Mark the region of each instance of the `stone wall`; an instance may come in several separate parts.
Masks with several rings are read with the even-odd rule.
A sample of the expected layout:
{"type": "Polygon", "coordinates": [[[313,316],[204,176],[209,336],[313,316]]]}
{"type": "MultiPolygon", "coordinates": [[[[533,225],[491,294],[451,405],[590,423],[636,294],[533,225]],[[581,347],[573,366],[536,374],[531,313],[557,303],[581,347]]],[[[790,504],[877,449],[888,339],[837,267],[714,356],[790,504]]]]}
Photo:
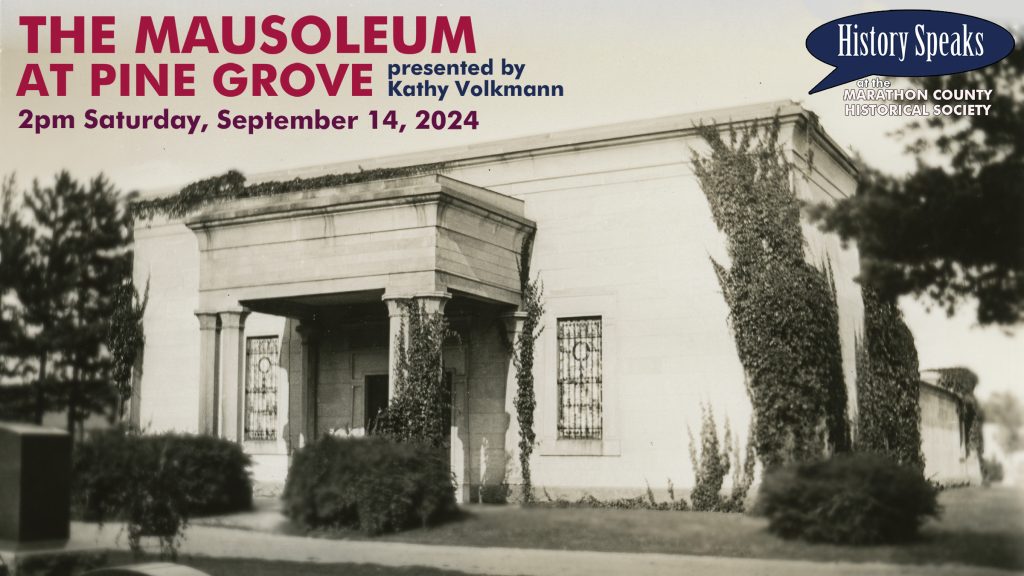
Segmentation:
{"type": "Polygon", "coordinates": [[[981,480],[979,463],[977,451],[968,447],[967,434],[960,416],[958,405],[960,401],[956,396],[940,388],[921,382],[920,395],[922,449],[925,460],[925,477],[934,482],[945,485],[979,484],[981,480]]]}

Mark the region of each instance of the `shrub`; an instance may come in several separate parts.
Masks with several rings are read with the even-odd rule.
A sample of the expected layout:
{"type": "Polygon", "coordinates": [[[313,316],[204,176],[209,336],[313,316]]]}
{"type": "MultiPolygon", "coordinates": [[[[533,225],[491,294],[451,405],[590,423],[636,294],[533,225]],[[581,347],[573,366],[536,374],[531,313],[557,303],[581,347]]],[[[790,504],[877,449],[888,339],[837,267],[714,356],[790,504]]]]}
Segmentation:
{"type": "Polygon", "coordinates": [[[237,444],[216,438],[173,434],[145,435],[115,429],[94,434],[75,448],[72,484],[72,503],[77,515],[94,522],[115,519],[127,521],[130,548],[137,554],[141,552],[141,537],[154,536],[160,540],[161,556],[175,557],[178,542],[190,517],[197,515],[229,512],[247,509],[252,506],[252,486],[247,470],[251,461],[237,444]]]}
{"type": "MultiPolygon", "coordinates": [[[[699,455],[691,429],[687,429],[689,440],[689,455],[694,472],[695,484],[690,495],[693,509],[697,511],[732,512],[740,513],[745,511],[745,502],[748,491],[753,482],[756,462],[755,447],[753,435],[754,427],[752,422],[745,453],[741,452],[739,440],[733,437],[727,417],[724,429],[724,445],[720,446],[718,438],[717,427],[711,407],[702,405],[702,422],[699,455]],[[724,496],[721,492],[724,480],[729,474],[732,469],[732,486],[729,496],[724,496]]],[[[670,497],[674,496],[670,485],[670,497]]]]}
{"type": "Polygon", "coordinates": [[[325,437],[315,443],[307,446],[294,455],[283,496],[286,514],[294,521],[308,528],[354,528],[371,535],[434,523],[452,515],[456,510],[453,482],[447,459],[442,450],[422,444],[398,443],[380,437],[352,438],[325,437]]]}
{"type": "Polygon", "coordinates": [[[165,435],[155,442],[166,442],[167,457],[178,464],[176,470],[181,475],[177,481],[183,485],[187,493],[189,514],[196,516],[222,514],[252,509],[253,489],[249,471],[251,460],[239,444],[210,436],[199,436],[165,435]]]}
{"type": "Polygon", "coordinates": [[[937,517],[939,513],[935,489],[922,476],[919,468],[899,465],[879,454],[857,454],[853,455],[838,455],[829,460],[796,464],[771,470],[766,475],[761,485],[757,509],[769,518],[769,530],[785,538],[801,538],[809,541],[848,544],[870,544],[898,542],[913,539],[925,519],[930,516],[937,517]]]}
{"type": "Polygon", "coordinates": [[[562,497],[554,498],[543,487],[542,490],[545,497],[545,501],[533,501],[526,503],[528,506],[558,508],[584,508],[636,510],[673,511],[689,511],[689,506],[684,499],[672,499],[667,502],[656,502],[649,487],[646,494],[633,497],[622,497],[610,500],[600,500],[587,492],[574,501],[562,497]]]}
{"type": "Polygon", "coordinates": [[[693,509],[697,511],[719,511],[722,507],[723,499],[720,493],[724,479],[728,475],[730,468],[730,436],[727,432],[725,448],[720,451],[716,424],[710,407],[702,405],[701,449],[698,455],[691,430],[687,429],[690,438],[689,453],[695,476],[695,486],[690,496],[693,509]]]}
{"type": "Polygon", "coordinates": [[[173,482],[183,493],[183,512],[189,516],[212,515],[246,510],[252,507],[252,484],[248,470],[252,461],[238,444],[214,437],[173,434],[142,435],[117,429],[97,433],[76,447],[74,462],[73,497],[77,510],[85,519],[94,520],[122,516],[127,479],[141,475],[136,481],[151,485],[163,479],[153,477],[153,471],[162,470],[164,474],[173,474],[173,482]]]}

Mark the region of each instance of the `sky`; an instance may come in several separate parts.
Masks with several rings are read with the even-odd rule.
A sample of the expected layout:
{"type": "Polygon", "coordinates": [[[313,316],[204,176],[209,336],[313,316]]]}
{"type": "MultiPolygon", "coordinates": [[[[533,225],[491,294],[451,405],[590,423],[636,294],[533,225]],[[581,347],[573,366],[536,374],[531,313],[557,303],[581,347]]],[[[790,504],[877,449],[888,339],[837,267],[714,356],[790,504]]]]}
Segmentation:
{"type": "MultiPolygon", "coordinates": [[[[901,142],[887,134],[900,127],[900,120],[844,117],[841,89],[806,94],[832,68],[808,55],[803,42],[810,31],[829,20],[858,12],[902,8],[966,11],[962,2],[784,0],[780,2],[722,0],[715,2],[574,0],[441,2],[293,0],[287,3],[181,0],[171,3],[117,0],[0,0],[0,174],[14,173],[21,184],[48,179],[62,167],[83,178],[101,171],[123,190],[172,191],[198,179],[236,169],[248,175],[460,145],[780,99],[795,99],[820,116],[824,128],[841,146],[882,170],[900,174],[914,167],[901,142]],[[129,53],[139,15],[265,15],[275,12],[291,19],[306,14],[339,15],[471,15],[477,44],[477,55],[417,55],[410,62],[478,61],[486,57],[526,63],[524,79],[534,83],[560,83],[566,87],[565,97],[546,99],[473,99],[481,125],[475,131],[394,134],[386,131],[241,133],[210,132],[200,135],[143,131],[53,130],[38,134],[19,128],[19,110],[28,109],[36,114],[81,113],[89,107],[105,112],[150,113],[169,107],[176,113],[202,113],[211,119],[224,107],[236,113],[328,111],[364,115],[371,107],[393,108],[410,116],[418,108],[459,109],[460,101],[437,103],[426,100],[310,96],[299,98],[222,97],[210,94],[206,78],[213,66],[229,60],[228,55],[137,56],[129,53]],[[199,66],[196,98],[88,96],[84,73],[72,79],[67,98],[14,95],[26,63],[70,62],[79,70],[98,59],[115,62],[196,62],[199,66]],[[25,28],[17,26],[19,15],[117,15],[116,55],[25,54],[25,28]]],[[[900,303],[916,339],[922,368],[963,365],[980,374],[979,397],[998,390],[1012,390],[1024,398],[1024,339],[1019,332],[977,326],[969,306],[951,318],[909,298],[900,303]]],[[[1024,26],[1024,10],[1017,1],[975,0],[967,13],[1008,26],[1024,26]]],[[[272,58],[278,64],[294,61],[369,61],[381,64],[397,60],[395,56],[285,54],[272,58]]],[[[375,95],[384,92],[386,77],[379,68],[374,75],[375,95]]],[[[231,60],[249,64],[269,57],[231,56],[231,60]]]]}

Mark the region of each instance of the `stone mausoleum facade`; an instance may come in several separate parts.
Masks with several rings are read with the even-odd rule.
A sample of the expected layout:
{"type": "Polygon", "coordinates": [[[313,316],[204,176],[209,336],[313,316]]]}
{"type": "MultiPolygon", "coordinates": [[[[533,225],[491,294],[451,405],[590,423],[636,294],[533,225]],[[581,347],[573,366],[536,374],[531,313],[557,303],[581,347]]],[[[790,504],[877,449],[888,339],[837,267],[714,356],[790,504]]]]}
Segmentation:
{"type": "MultiPolygon", "coordinates": [[[[516,482],[515,374],[509,344],[521,326],[519,266],[524,237],[534,236],[530,268],[543,281],[545,315],[535,357],[537,446],[532,460],[533,483],[552,494],[634,495],[646,487],[692,486],[688,428],[699,437],[701,405],[711,406],[720,425],[728,418],[734,437],[746,439],[751,409],[723,298],[709,256],[726,262],[724,236],[714,227],[707,202],[691,169],[691,150],[705,146],[695,133],[697,123],[769,121],[778,112],[787,149],[798,169],[793,185],[804,200],[828,202],[855,193],[855,171],[849,159],[800,105],[782,102],[503,141],[482,145],[259,176],[253,182],[431,164],[437,169],[419,175],[219,203],[183,219],[153,218],[136,229],[136,282],[150,282],[150,303],[145,316],[146,347],[133,405],[138,424],[147,429],[212,433],[241,443],[254,458],[256,480],[283,481],[291,452],[325,434],[361,434],[393,394],[391,377],[404,300],[444,313],[457,335],[444,350],[444,371],[452,391],[452,465],[462,500],[474,499],[482,486],[516,482]]],[[[854,342],[863,327],[857,253],[806,224],[808,260],[830,262],[836,279],[844,369],[852,412],[856,404],[854,342]]],[[[928,466],[956,476],[964,470],[929,458],[928,466]]],[[[935,459],[960,457],[955,450],[935,450],[935,459]]]]}

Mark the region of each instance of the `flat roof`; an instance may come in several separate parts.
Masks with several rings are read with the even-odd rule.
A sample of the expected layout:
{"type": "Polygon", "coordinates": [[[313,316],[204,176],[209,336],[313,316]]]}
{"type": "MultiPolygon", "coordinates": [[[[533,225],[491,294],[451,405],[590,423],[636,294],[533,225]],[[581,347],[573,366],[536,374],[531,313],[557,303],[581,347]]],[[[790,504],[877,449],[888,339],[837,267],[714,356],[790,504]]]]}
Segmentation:
{"type": "MultiPolygon", "coordinates": [[[[680,137],[694,133],[697,125],[712,123],[723,125],[741,124],[774,117],[777,112],[783,123],[794,123],[802,120],[810,122],[812,137],[838,162],[853,174],[856,169],[849,157],[821,128],[814,113],[793,100],[780,100],[737,107],[732,107],[577,129],[394,155],[387,155],[264,173],[246,174],[247,183],[289,180],[381,168],[389,168],[431,163],[446,163],[456,167],[611,146],[634,142],[680,137]]],[[[152,198],[176,194],[179,188],[165,188],[144,192],[143,197],[152,198]]]]}

